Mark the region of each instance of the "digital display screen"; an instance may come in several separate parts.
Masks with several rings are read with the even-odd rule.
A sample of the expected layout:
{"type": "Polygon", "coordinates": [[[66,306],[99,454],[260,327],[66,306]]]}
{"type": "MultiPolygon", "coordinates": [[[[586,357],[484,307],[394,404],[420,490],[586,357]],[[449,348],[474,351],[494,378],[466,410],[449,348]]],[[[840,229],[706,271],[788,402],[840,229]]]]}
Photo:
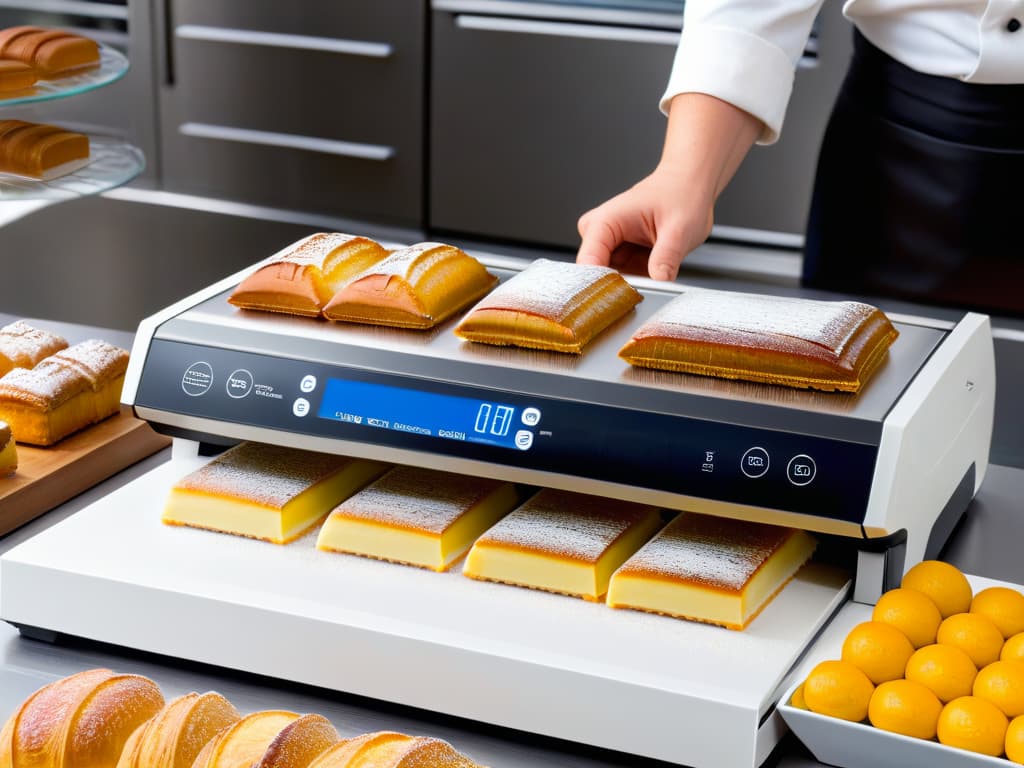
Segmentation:
{"type": "Polygon", "coordinates": [[[510,404],[427,392],[384,385],[328,378],[317,416],[321,418],[372,427],[463,441],[482,443],[504,447],[526,449],[532,442],[532,433],[522,429],[520,408],[510,404]]]}

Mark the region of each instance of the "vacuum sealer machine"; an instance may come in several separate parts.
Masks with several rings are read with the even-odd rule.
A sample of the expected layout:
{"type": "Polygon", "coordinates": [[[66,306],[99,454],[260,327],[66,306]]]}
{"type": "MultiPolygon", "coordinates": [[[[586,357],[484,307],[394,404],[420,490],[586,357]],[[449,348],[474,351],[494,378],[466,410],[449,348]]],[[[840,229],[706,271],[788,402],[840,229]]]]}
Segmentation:
{"type": "MultiPolygon", "coordinates": [[[[579,491],[687,510],[802,527],[856,550],[853,598],[868,604],[899,581],[906,567],[937,552],[981,483],[987,463],[994,404],[994,363],[988,318],[970,313],[954,323],[894,316],[900,336],[866,388],[858,395],[820,393],[631,368],[616,355],[634,329],[683,288],[638,280],[645,299],[634,313],[600,335],[580,357],[464,343],[451,333],[455,320],[423,333],[239,311],[225,300],[243,273],[212,286],[142,322],[122,398],[141,417],[176,437],[172,460],[0,558],[0,617],[39,637],[63,633],[378,698],[640,755],[696,766],[750,766],[762,763],[785,730],[774,709],[799,657],[850,595],[850,574],[820,563],[807,566],[744,632],[626,611],[559,596],[386,563],[319,552],[310,537],[283,547],[159,523],[169,486],[204,460],[200,445],[254,440],[579,491]]],[[[526,265],[517,259],[484,258],[484,263],[503,279],[526,265]]]]}

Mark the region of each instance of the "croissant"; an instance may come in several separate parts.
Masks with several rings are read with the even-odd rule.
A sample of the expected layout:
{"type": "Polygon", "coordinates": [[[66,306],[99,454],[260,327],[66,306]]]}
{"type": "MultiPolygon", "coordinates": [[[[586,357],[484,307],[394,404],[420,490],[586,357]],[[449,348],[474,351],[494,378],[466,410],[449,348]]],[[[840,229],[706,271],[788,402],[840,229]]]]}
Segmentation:
{"type": "Polygon", "coordinates": [[[39,690],[23,702],[0,731],[0,768],[110,768],[116,765],[125,743],[136,729],[160,710],[165,701],[155,682],[141,676],[114,674],[110,669],[94,669],[63,678],[39,690]]]}
{"type": "Polygon", "coordinates": [[[193,692],[172,700],[158,713],[135,730],[124,747],[117,768],[190,768],[201,749],[220,732],[241,719],[241,714],[222,696],[214,691],[201,694],[193,692]]]}
{"type": "Polygon", "coordinates": [[[247,716],[222,731],[202,748],[191,768],[307,768],[315,758],[341,739],[327,719],[318,714],[300,715],[286,711],[260,711],[247,716]]]}
{"type": "Polygon", "coordinates": [[[363,735],[332,746],[313,761],[308,768],[410,768],[422,768],[429,766],[448,768],[483,768],[458,752],[448,743],[439,739],[426,737],[415,737],[393,732],[377,732],[363,735]]]}

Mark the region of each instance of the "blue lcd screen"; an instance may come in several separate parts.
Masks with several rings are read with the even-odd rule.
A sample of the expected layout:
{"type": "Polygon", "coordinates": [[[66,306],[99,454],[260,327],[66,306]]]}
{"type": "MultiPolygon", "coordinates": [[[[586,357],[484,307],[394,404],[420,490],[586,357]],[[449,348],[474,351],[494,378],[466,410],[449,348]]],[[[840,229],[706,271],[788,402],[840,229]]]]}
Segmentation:
{"type": "Polygon", "coordinates": [[[385,385],[328,378],[318,413],[320,418],[415,434],[516,448],[517,407],[509,404],[426,392],[385,385]]]}

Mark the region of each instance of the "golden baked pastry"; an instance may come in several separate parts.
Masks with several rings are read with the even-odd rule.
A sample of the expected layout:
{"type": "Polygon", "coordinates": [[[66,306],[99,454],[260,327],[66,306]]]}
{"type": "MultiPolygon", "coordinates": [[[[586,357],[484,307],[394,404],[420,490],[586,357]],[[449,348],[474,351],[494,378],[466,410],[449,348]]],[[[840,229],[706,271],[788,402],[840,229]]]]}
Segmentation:
{"type": "Polygon", "coordinates": [[[93,421],[98,422],[118,412],[120,408],[120,397],[129,360],[129,355],[127,351],[101,340],[91,339],[71,346],[55,354],[52,359],[73,367],[83,374],[89,382],[94,396],[95,411],[93,421]]]}
{"type": "Polygon", "coordinates": [[[30,123],[18,120],[1,120],[0,125],[0,173],[6,173],[38,179],[52,179],[76,170],[86,164],[90,156],[89,139],[84,134],[68,131],[53,125],[30,123]]]}
{"type": "Polygon", "coordinates": [[[517,504],[517,492],[512,484],[494,480],[399,465],[364,489],[349,498],[333,510],[321,529],[317,544],[318,549],[361,555],[443,571],[466,552],[477,538],[517,504]]]}
{"type": "Polygon", "coordinates": [[[0,93],[7,95],[28,89],[38,81],[38,74],[34,67],[19,61],[0,59],[0,93]]]}
{"type": "Polygon", "coordinates": [[[0,766],[7,768],[107,768],[115,766],[129,736],[144,722],[155,715],[164,704],[163,696],[154,681],[135,675],[118,675],[107,669],[95,669],[82,672],[52,683],[32,694],[11,716],[0,732],[0,766]]]}
{"type": "Polygon", "coordinates": [[[643,298],[618,272],[610,268],[539,259],[485,296],[457,326],[454,333],[467,340],[497,345],[510,345],[563,352],[578,353],[596,335],[635,307],[643,298]]]}
{"type": "Polygon", "coordinates": [[[16,444],[11,427],[4,421],[0,421],[0,479],[1,479],[15,472],[18,465],[18,460],[16,444]]]}
{"type": "Polygon", "coordinates": [[[785,585],[811,556],[817,541],[801,530],[691,513],[681,513],[612,575],[607,600],[608,605],[615,608],[630,608],[720,625],[736,630],[744,629],[785,585]]]}
{"type": "Polygon", "coordinates": [[[193,692],[179,697],[170,702],[158,713],[137,728],[125,744],[116,768],[190,768],[203,747],[220,732],[240,720],[242,715],[222,696],[214,691],[201,694],[193,692]]]}
{"type": "Polygon", "coordinates": [[[46,331],[34,328],[24,321],[19,320],[0,328],[0,377],[13,368],[31,368],[47,357],[54,354],[67,347],[68,343],[64,338],[46,331]]]}
{"type": "Polygon", "coordinates": [[[44,360],[32,369],[15,368],[0,378],[0,419],[7,421],[19,442],[43,446],[51,445],[68,435],[94,423],[96,413],[95,399],[90,382],[79,370],[51,357],[44,360]]]}
{"type": "Polygon", "coordinates": [[[32,66],[46,78],[65,76],[78,70],[97,65],[100,61],[99,45],[93,40],[73,33],[31,26],[19,26],[0,31],[0,58],[17,60],[32,66]]]}
{"type": "Polygon", "coordinates": [[[439,739],[424,737],[415,737],[393,732],[376,732],[362,735],[339,743],[328,749],[310,764],[310,768],[483,768],[457,751],[448,743],[439,739]]]}
{"type": "Polygon", "coordinates": [[[857,302],[829,302],[691,288],[664,306],[640,328],[618,354],[633,366],[831,391],[857,392],[878,366],[898,333],[880,309],[857,302]]]}
{"type": "Polygon", "coordinates": [[[656,507],[545,488],[501,520],[476,541],[468,554],[463,573],[471,578],[501,582],[581,597],[592,602],[603,599],[612,573],[658,530],[661,524],[660,510],[656,507]]]}
{"type": "Polygon", "coordinates": [[[456,247],[427,241],[396,251],[347,282],[324,308],[324,316],[331,320],[420,329],[431,328],[485,295],[499,281],[475,259],[456,247]]]}
{"type": "Polygon", "coordinates": [[[347,280],[386,257],[388,253],[380,244],[367,238],[338,233],[318,233],[295,243],[269,263],[262,266],[239,284],[227,301],[241,308],[317,317],[321,314],[323,307],[347,280]]]}
{"type": "Polygon", "coordinates": [[[317,714],[301,715],[286,711],[262,711],[251,714],[223,730],[205,745],[193,763],[191,768],[306,768],[320,754],[339,741],[338,733],[327,719],[317,714]]]}
{"type": "Polygon", "coordinates": [[[180,481],[172,489],[162,517],[164,523],[200,528],[285,544],[298,538],[318,523],[340,502],[385,472],[389,466],[378,462],[248,442],[235,446],[180,481]]]}

